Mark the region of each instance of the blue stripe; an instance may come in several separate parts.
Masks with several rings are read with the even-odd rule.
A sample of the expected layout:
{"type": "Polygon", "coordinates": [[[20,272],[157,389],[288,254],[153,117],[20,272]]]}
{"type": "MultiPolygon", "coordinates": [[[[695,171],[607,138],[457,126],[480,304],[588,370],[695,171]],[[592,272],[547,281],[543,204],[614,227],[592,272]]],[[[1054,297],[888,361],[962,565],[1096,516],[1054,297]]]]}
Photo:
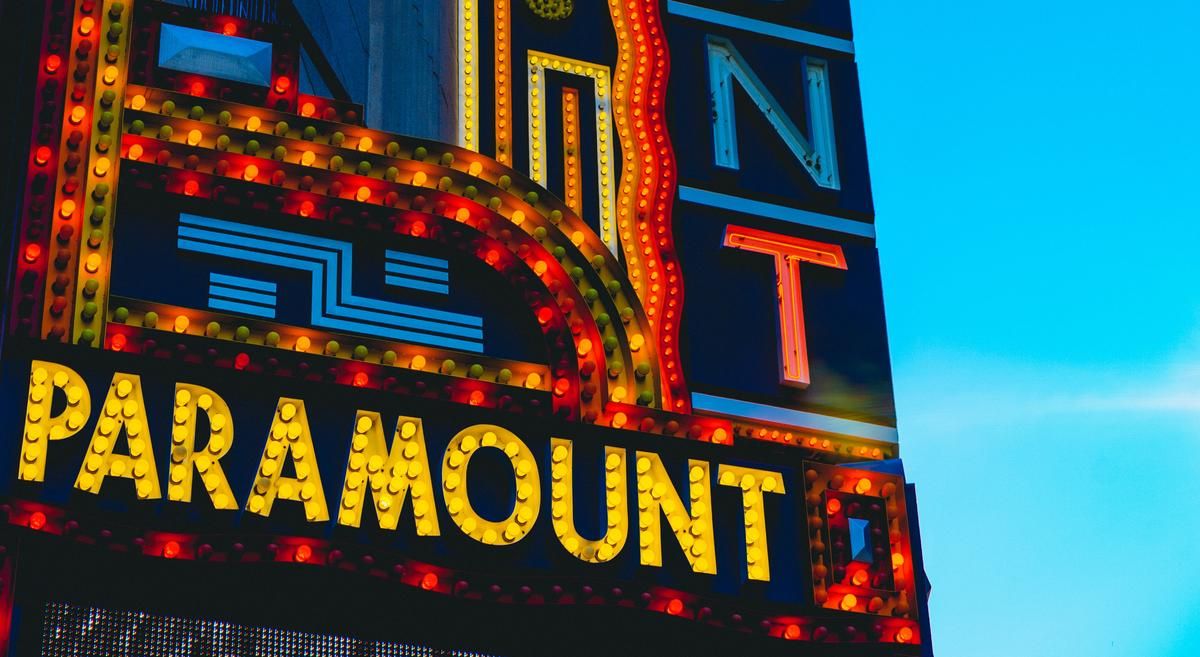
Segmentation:
{"type": "Polygon", "coordinates": [[[273,294],[277,292],[277,287],[275,283],[261,281],[234,276],[216,273],[210,273],[210,283],[222,284],[237,287],[272,293],[273,294]]]}
{"type": "Polygon", "coordinates": [[[272,294],[270,295],[257,293],[239,289],[225,287],[214,284],[210,284],[209,289],[210,296],[217,296],[269,306],[273,308],[276,304],[276,296],[272,294]]]}
{"type": "Polygon", "coordinates": [[[449,272],[442,272],[389,262],[385,264],[385,271],[388,273],[414,276],[438,281],[449,282],[449,272]]]}
{"type": "Polygon", "coordinates": [[[402,341],[415,342],[465,351],[483,352],[483,345],[479,342],[461,340],[400,330],[378,329],[364,330],[361,325],[345,321],[327,318],[323,318],[321,322],[324,327],[339,330],[343,330],[358,333],[364,333],[402,341]]]}
{"type": "Polygon", "coordinates": [[[209,307],[213,309],[239,313],[272,319],[276,318],[274,308],[269,308],[220,299],[210,298],[208,303],[209,307]]]}
{"type": "Polygon", "coordinates": [[[679,189],[679,197],[682,201],[769,219],[777,220],[874,239],[876,234],[874,224],[819,213],[712,191],[681,185],[679,189]]]}
{"type": "MultiPolygon", "coordinates": [[[[328,312],[332,314],[384,325],[399,325],[407,328],[470,338],[483,339],[482,329],[466,327],[399,315],[342,307],[335,302],[328,312]]],[[[192,228],[180,227],[179,232],[182,237],[218,241],[222,239],[222,235],[192,228]]],[[[242,238],[239,244],[248,248],[282,248],[267,242],[250,238],[242,238]]],[[[237,247],[229,247],[233,252],[240,253],[231,257],[252,261],[266,255],[253,252],[246,252],[237,247]]],[[[321,268],[315,263],[307,265],[288,264],[280,265],[286,267],[308,269],[317,273],[309,267],[321,268]]],[[[288,250],[298,255],[313,251],[292,245],[288,250]]],[[[314,306],[317,299],[323,299],[319,293],[319,284],[314,277],[314,306]]],[[[285,257],[284,261],[293,263],[298,262],[285,257]]]]}
{"type": "Polygon", "coordinates": [[[874,441],[893,443],[898,443],[898,433],[896,428],[853,420],[723,397],[694,392],[691,396],[694,409],[731,417],[748,418],[776,424],[780,424],[851,436],[874,441]]]}
{"type": "Polygon", "coordinates": [[[397,276],[386,276],[385,279],[386,284],[442,294],[449,294],[449,286],[445,284],[437,283],[397,276]]]}
{"type": "Polygon", "coordinates": [[[448,262],[447,260],[398,251],[388,250],[385,253],[387,259],[440,268],[444,269],[448,268],[448,262]]]}
{"type": "MultiPolygon", "coordinates": [[[[253,260],[286,268],[297,268],[313,273],[313,291],[315,301],[311,321],[314,326],[352,332],[475,352],[483,352],[483,343],[466,341],[407,331],[384,328],[368,327],[354,323],[327,317],[320,313],[321,287],[317,276],[320,272],[320,265],[264,253],[252,253],[253,260]]],[[[207,253],[220,256],[238,259],[248,259],[245,253],[239,249],[193,241],[181,238],[177,241],[179,248],[207,253]]]]}
{"type": "MultiPolygon", "coordinates": [[[[481,352],[484,348],[481,342],[467,341],[390,328],[396,324],[405,324],[405,318],[382,316],[385,326],[379,327],[344,321],[324,315],[324,297],[320,278],[323,268],[319,263],[275,255],[270,253],[250,252],[237,248],[191,240],[181,236],[178,241],[178,247],[185,250],[191,250],[229,258],[254,261],[308,272],[312,275],[313,303],[311,322],[315,326],[359,333],[477,352],[481,352]]],[[[197,233],[206,238],[204,231],[188,231],[197,233]]],[[[472,336],[482,338],[482,331],[478,331],[478,336],[472,336]]],[[[183,233],[186,229],[181,227],[179,232],[183,233]]]]}
{"type": "MultiPolygon", "coordinates": [[[[293,253],[305,252],[309,258],[327,263],[330,268],[339,274],[337,282],[330,276],[326,282],[329,297],[363,309],[373,309],[434,319],[481,327],[483,322],[481,317],[443,311],[429,308],[358,297],[352,294],[350,276],[353,269],[353,252],[350,244],[322,238],[251,226],[193,215],[180,214],[180,235],[184,234],[183,224],[192,224],[238,234],[240,239],[244,241],[243,235],[256,235],[267,239],[286,243],[286,248],[281,248],[278,243],[263,248],[270,250],[274,246],[276,252],[293,253]],[[308,245],[315,245],[329,250],[333,253],[304,248],[308,245]],[[334,284],[340,281],[340,291],[334,284]],[[341,266],[342,259],[346,265],[341,266]]],[[[227,243],[228,240],[206,238],[219,243],[227,243]]]]}
{"type": "Polygon", "coordinates": [[[854,54],[854,43],[849,40],[742,16],[704,7],[687,4],[676,0],[668,0],[667,7],[669,13],[675,15],[765,35],[849,54],[854,54]]]}

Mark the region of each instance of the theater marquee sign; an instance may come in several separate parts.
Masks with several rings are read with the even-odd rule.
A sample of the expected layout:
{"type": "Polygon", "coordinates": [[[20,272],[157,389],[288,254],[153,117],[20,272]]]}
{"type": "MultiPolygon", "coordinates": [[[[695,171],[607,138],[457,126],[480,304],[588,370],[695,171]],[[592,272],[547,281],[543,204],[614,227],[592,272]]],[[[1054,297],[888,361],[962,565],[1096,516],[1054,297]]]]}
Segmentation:
{"type": "MultiPolygon", "coordinates": [[[[29,551],[68,549],[79,564],[119,551],[131,573],[187,561],[201,579],[235,567],[299,582],[318,570],[349,582],[374,576],[421,605],[492,609],[536,619],[561,605],[582,621],[602,613],[718,641],[737,636],[785,653],[793,641],[818,654],[918,655],[927,642],[913,497],[900,468],[853,49],[846,2],[777,3],[457,0],[457,72],[457,145],[385,133],[364,126],[361,106],[303,93],[299,38],[288,24],[268,24],[146,0],[48,0],[27,105],[29,136],[14,242],[0,377],[5,558],[3,642],[35,646],[10,619],[39,581],[21,573],[29,551]]],[[[53,605],[27,612],[49,624],[78,602],[44,594],[53,605]]],[[[486,628],[454,636],[490,651],[486,628]]],[[[126,607],[97,586],[86,603],[126,607]]],[[[426,111],[418,98],[395,112],[426,111]]],[[[527,654],[547,650],[530,635],[527,654]]]]}

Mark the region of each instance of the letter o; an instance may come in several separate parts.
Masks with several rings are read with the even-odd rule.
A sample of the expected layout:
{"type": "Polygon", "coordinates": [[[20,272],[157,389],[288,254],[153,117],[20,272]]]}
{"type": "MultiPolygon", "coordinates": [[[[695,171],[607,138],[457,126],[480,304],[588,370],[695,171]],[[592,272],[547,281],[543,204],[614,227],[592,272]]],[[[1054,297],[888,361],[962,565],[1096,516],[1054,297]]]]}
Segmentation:
{"type": "Polygon", "coordinates": [[[445,503],[455,524],[469,537],[481,543],[492,545],[513,545],[527,535],[536,522],[540,508],[540,482],[536,460],[527,445],[512,432],[499,426],[482,424],[468,427],[457,434],[448,444],[443,458],[442,475],[442,491],[445,503]],[[514,507],[508,518],[500,521],[491,521],[479,515],[471,504],[467,487],[467,471],[473,455],[486,448],[501,450],[508,458],[512,466],[516,491],[514,507]]]}

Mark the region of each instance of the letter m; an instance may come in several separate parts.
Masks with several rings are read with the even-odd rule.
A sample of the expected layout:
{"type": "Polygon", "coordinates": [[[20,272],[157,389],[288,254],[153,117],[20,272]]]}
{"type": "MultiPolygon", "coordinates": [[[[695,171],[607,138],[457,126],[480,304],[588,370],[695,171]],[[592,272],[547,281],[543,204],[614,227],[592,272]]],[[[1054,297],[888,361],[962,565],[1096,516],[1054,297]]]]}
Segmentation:
{"type": "Polygon", "coordinates": [[[828,64],[822,60],[805,58],[810,143],[804,136],[732,43],[726,39],[709,35],[707,41],[708,63],[713,112],[715,163],[719,166],[737,170],[739,163],[733,82],[737,81],[787,146],[819,186],[831,189],[840,189],[831,103],[828,85],[828,64]]]}

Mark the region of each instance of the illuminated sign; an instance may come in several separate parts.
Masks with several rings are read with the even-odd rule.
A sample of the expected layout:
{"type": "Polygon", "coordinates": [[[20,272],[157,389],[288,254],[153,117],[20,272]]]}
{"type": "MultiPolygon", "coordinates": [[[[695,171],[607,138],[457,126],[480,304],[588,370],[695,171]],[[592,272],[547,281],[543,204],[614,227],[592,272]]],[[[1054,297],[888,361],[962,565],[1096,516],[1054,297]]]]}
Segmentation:
{"type": "MultiPolygon", "coordinates": [[[[145,0],[53,0],[44,15],[0,383],[8,534],[36,542],[51,537],[200,566],[265,562],[374,574],[413,594],[501,603],[532,618],[550,605],[640,610],[694,621],[715,639],[746,634],[776,642],[877,645],[888,654],[919,654],[924,641],[920,552],[899,459],[853,59],[842,1],[749,10],[726,2],[457,2],[457,14],[456,146],[364,126],[361,105],[306,94],[292,28],[145,0]]],[[[78,607],[48,598],[39,615],[110,606],[102,597],[78,607]]],[[[3,608],[24,603],[9,591],[3,608]]],[[[247,616],[244,627],[274,622],[247,616]]]]}

